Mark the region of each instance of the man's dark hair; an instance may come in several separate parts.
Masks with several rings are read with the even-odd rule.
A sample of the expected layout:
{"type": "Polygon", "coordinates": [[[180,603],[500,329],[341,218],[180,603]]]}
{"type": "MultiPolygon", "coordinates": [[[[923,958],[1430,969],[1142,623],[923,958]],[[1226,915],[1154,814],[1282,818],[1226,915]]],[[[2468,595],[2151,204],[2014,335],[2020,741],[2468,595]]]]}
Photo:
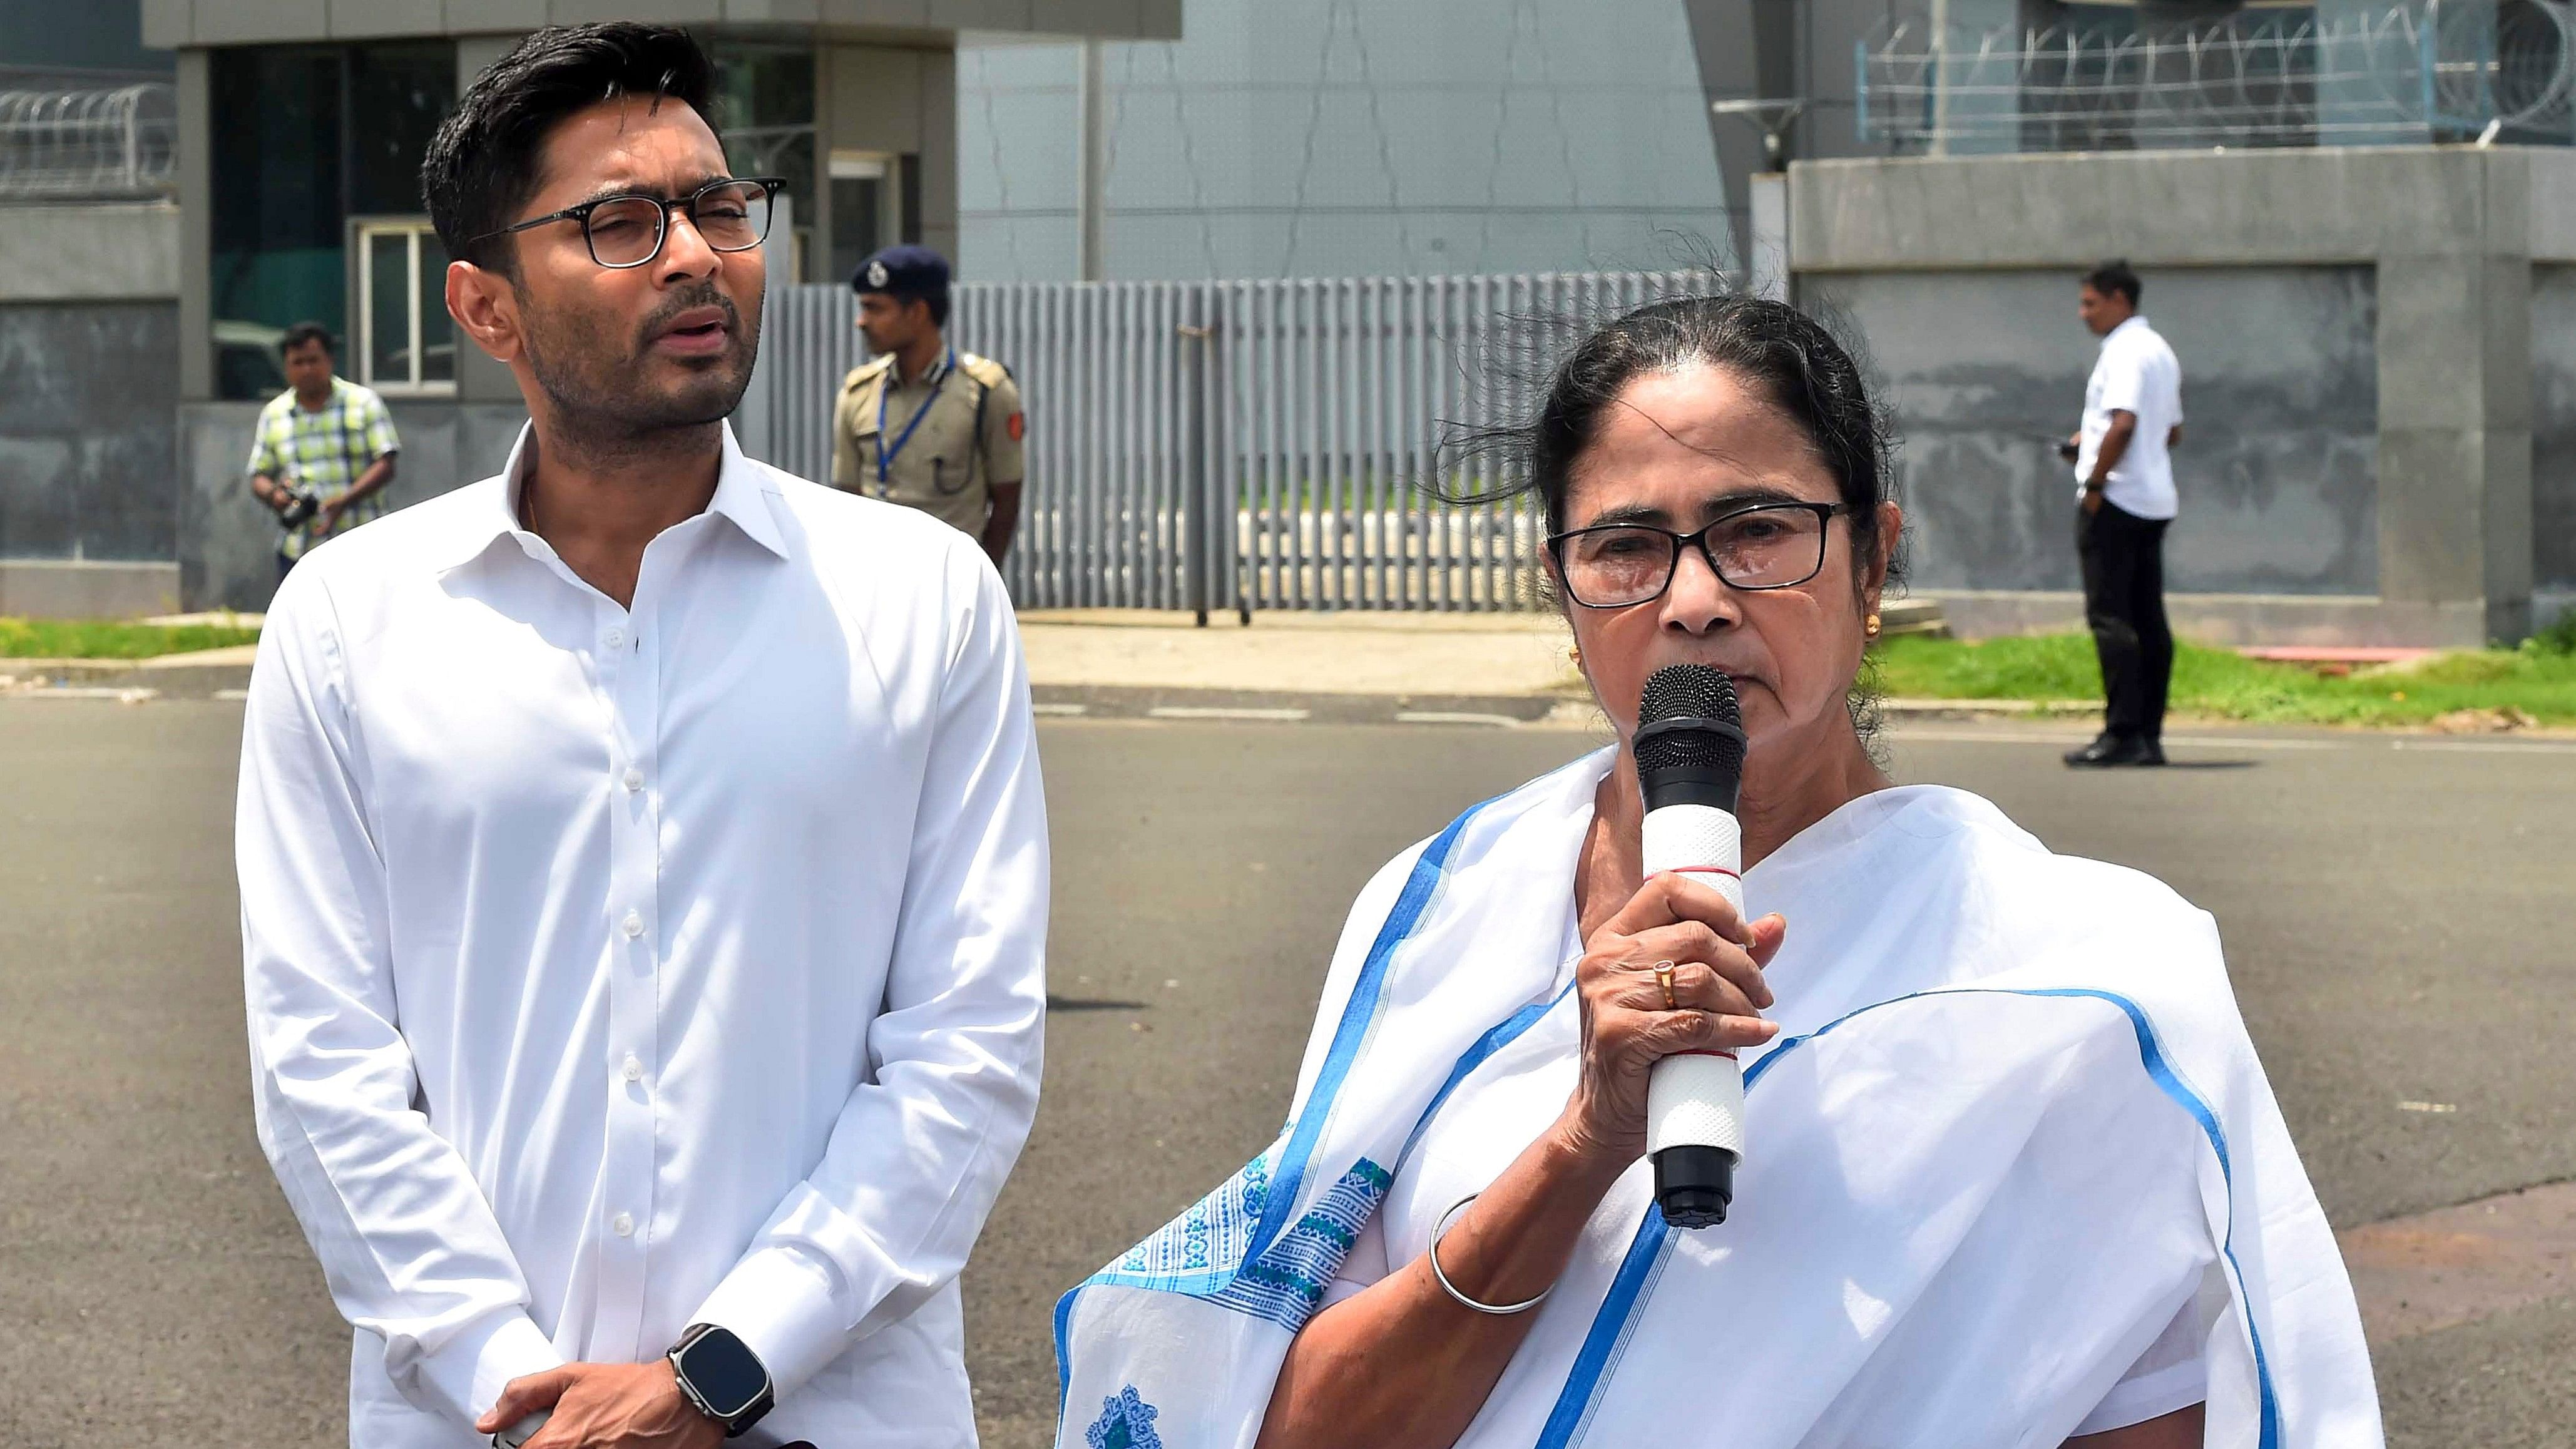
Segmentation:
{"type": "Polygon", "coordinates": [[[2138,276],[2125,259],[2114,259],[2099,263],[2082,276],[2081,283],[2105,298],[2115,294],[2123,296],[2131,307],[2138,306],[2142,293],[2142,284],[2138,276]]]}
{"type": "Polygon", "coordinates": [[[282,335],[279,344],[279,353],[281,357],[309,344],[318,343],[327,355],[337,356],[333,336],[327,327],[316,321],[302,321],[289,326],[282,335]]]}
{"type": "Polygon", "coordinates": [[[546,138],[560,121],[593,105],[621,96],[648,96],[684,102],[715,128],[711,102],[715,67],[706,53],[685,30],[628,21],[538,29],[475,79],[433,136],[422,167],[422,188],[426,209],[448,256],[513,276],[510,239],[493,234],[513,222],[540,185],[540,154],[546,138]]]}

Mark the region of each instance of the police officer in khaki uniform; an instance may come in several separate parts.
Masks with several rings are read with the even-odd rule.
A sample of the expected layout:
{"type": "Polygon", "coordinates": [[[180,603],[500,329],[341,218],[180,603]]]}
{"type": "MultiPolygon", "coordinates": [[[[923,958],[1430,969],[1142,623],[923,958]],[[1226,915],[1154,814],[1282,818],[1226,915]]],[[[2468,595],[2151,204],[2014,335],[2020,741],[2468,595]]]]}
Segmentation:
{"type": "Polygon", "coordinates": [[[848,374],[836,400],[834,484],[839,488],[919,508],[976,537],[997,566],[1004,559],[1016,529],[1022,480],[1025,421],[1016,384],[1003,365],[949,346],[942,332],[949,310],[950,266],[937,252],[919,245],[897,245],[872,255],[851,279],[860,307],[858,325],[875,358],[848,374]]]}

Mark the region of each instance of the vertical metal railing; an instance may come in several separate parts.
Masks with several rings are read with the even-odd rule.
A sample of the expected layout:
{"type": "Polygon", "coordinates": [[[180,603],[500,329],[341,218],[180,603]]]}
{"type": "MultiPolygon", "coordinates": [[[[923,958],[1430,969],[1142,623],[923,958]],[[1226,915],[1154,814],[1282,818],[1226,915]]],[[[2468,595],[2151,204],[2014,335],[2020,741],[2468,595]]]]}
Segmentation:
{"type": "MultiPolygon", "coordinates": [[[[1508,488],[1507,462],[1491,454],[1443,452],[1444,435],[1527,418],[1547,363],[1586,326],[1655,299],[1711,288],[1705,273],[1610,274],[961,286],[948,332],[960,347],[1001,361],[1015,373],[1029,417],[1021,530],[1005,573],[1022,607],[1513,610],[1538,605],[1540,521],[1534,499],[1450,505],[1437,494],[1488,494],[1508,488]]],[[[851,293],[835,285],[775,288],[769,301],[760,374],[736,422],[747,449],[790,472],[829,480],[832,403],[845,373],[864,359],[851,293]]]]}

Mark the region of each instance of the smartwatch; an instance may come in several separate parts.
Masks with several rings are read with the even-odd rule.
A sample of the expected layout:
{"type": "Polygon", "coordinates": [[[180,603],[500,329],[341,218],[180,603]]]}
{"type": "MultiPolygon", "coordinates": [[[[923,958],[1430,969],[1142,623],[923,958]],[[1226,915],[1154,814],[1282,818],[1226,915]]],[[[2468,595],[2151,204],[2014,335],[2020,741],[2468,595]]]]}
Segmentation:
{"type": "Polygon", "coordinates": [[[774,1388],[765,1366],[739,1337],[724,1327],[701,1323],[688,1328],[668,1353],[681,1394],[695,1408],[717,1422],[728,1439],[742,1435],[774,1407],[774,1388]]]}

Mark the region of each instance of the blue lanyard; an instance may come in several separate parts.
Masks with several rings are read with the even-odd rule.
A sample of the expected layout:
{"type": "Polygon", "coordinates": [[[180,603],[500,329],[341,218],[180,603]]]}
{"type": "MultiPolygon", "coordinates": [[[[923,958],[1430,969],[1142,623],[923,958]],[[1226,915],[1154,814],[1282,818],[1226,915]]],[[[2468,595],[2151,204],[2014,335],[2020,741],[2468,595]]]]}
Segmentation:
{"type": "Polygon", "coordinates": [[[877,476],[881,491],[888,485],[890,468],[937,401],[947,377],[954,369],[954,351],[952,347],[944,352],[939,373],[929,396],[911,417],[901,434],[890,447],[885,444],[887,398],[900,376],[900,360],[890,362],[885,377],[881,380],[877,416],[877,476]]]}

